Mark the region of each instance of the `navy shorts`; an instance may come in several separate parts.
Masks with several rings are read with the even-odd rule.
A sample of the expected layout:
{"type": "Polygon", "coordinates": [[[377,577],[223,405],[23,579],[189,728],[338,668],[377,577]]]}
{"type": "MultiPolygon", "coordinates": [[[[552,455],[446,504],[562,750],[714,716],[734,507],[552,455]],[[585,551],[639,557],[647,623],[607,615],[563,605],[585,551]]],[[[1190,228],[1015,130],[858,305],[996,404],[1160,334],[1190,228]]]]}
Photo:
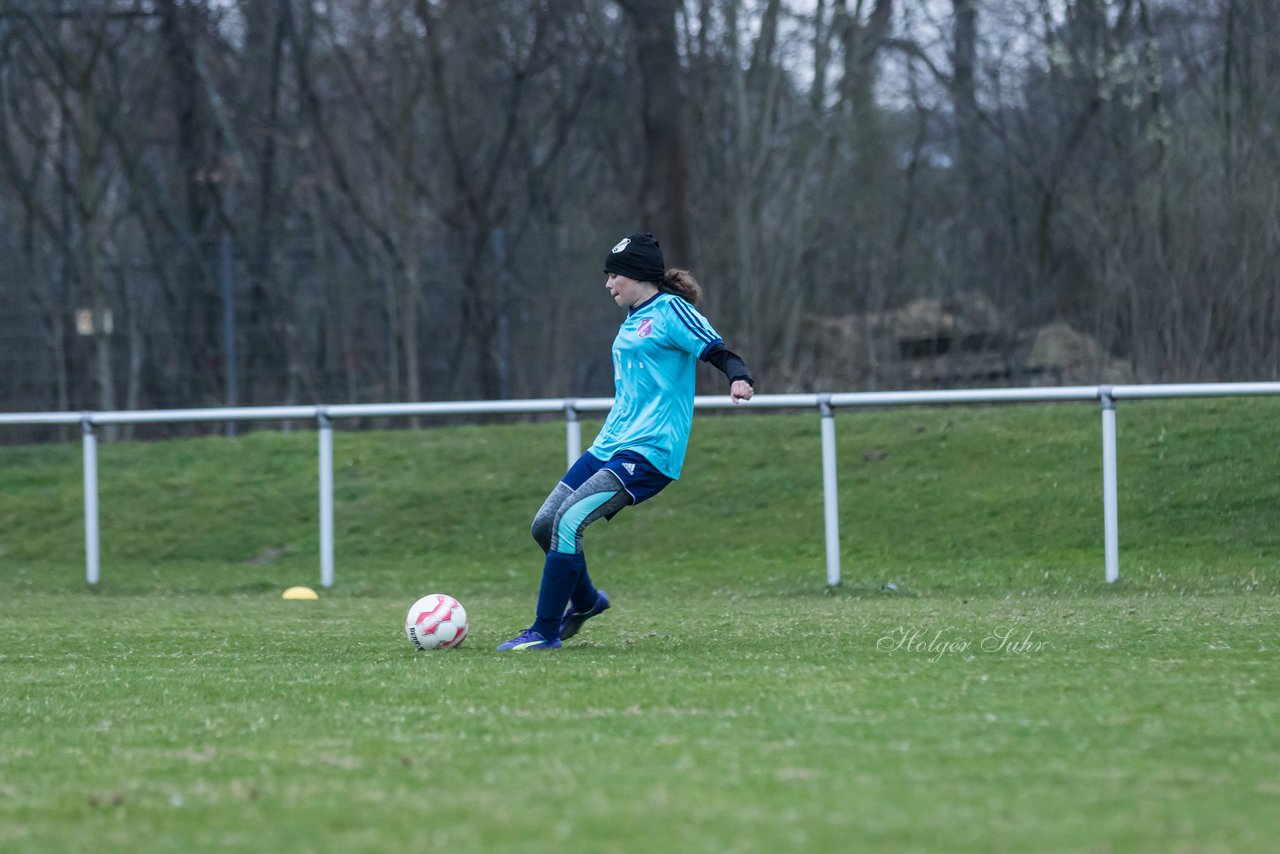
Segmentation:
{"type": "Polygon", "coordinates": [[[569,469],[561,481],[572,489],[576,489],[600,469],[607,469],[615,473],[632,499],[632,504],[638,504],[654,496],[673,481],[659,471],[650,462],[637,452],[624,450],[617,453],[607,461],[602,461],[589,451],[584,453],[569,469]]]}

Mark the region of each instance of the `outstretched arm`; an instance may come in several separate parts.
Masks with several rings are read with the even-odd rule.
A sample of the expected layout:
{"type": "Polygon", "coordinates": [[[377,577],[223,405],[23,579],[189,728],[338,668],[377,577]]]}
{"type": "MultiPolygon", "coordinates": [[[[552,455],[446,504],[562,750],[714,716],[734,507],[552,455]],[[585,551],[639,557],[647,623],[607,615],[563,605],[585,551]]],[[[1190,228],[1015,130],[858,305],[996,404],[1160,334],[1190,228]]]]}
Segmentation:
{"type": "Polygon", "coordinates": [[[736,354],[729,350],[722,344],[716,344],[703,356],[704,360],[714,365],[725,374],[730,381],[730,393],[732,401],[736,404],[745,400],[750,400],[754,393],[754,382],[744,361],[736,354]]]}

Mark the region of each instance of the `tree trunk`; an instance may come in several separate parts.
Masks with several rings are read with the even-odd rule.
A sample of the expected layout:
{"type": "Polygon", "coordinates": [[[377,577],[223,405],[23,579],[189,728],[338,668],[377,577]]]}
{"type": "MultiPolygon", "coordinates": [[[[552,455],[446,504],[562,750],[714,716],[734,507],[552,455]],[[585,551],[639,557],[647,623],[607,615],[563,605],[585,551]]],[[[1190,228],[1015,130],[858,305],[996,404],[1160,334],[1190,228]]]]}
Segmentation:
{"type": "Polygon", "coordinates": [[[693,260],[687,198],[687,159],[684,132],[681,63],[677,49],[675,19],[678,0],[626,0],[622,5],[630,15],[636,41],[638,66],[641,83],[641,123],[645,154],[640,193],[641,227],[654,233],[660,239],[667,266],[692,266],[693,260]]]}

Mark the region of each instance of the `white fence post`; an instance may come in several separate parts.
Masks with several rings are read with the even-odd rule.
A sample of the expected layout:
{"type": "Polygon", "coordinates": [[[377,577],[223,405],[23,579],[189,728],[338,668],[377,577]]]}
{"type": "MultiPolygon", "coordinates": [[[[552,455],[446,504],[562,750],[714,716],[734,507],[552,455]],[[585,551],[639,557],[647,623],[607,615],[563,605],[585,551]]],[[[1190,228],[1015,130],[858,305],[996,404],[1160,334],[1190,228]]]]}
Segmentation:
{"type": "Polygon", "coordinates": [[[566,432],[567,466],[572,466],[581,455],[581,424],[579,420],[576,405],[576,399],[566,399],[564,406],[566,417],[566,432]]]}
{"type": "Polygon", "coordinates": [[[1118,510],[1116,444],[1116,413],[1115,400],[1110,386],[1103,386],[1098,389],[1102,407],[1103,470],[1104,532],[1105,578],[1107,583],[1114,583],[1119,578],[1118,557],[1118,510]]]}
{"type": "Polygon", "coordinates": [[[324,408],[317,410],[319,457],[320,542],[320,582],[322,587],[331,588],[334,583],[334,508],[333,485],[333,459],[332,446],[333,438],[332,421],[324,408]]]}
{"type": "Polygon", "coordinates": [[[82,433],[85,533],[86,573],[87,582],[91,585],[98,584],[100,577],[100,557],[97,458],[97,446],[96,437],[90,417],[87,413],[82,418],[82,433]]]}
{"type": "Polygon", "coordinates": [[[840,568],[835,426],[830,394],[822,394],[818,397],[821,419],[822,460],[824,503],[824,517],[827,583],[830,588],[839,585],[841,576],[840,568]]]}

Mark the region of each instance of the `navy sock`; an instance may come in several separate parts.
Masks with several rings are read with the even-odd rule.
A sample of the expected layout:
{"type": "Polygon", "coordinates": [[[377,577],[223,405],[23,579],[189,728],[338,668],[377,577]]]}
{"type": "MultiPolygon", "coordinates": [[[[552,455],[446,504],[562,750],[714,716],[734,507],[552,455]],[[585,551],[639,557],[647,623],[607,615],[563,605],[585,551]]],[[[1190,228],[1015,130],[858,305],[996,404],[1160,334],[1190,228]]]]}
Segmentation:
{"type": "Polygon", "coordinates": [[[581,576],[585,571],[585,556],[581,554],[567,554],[552,550],[547,554],[542,577],[533,629],[547,639],[559,638],[561,619],[581,576]]]}
{"type": "Polygon", "coordinates": [[[592,582],[584,562],[581,574],[571,596],[574,612],[584,612],[593,608],[597,602],[598,592],[592,582]]]}

